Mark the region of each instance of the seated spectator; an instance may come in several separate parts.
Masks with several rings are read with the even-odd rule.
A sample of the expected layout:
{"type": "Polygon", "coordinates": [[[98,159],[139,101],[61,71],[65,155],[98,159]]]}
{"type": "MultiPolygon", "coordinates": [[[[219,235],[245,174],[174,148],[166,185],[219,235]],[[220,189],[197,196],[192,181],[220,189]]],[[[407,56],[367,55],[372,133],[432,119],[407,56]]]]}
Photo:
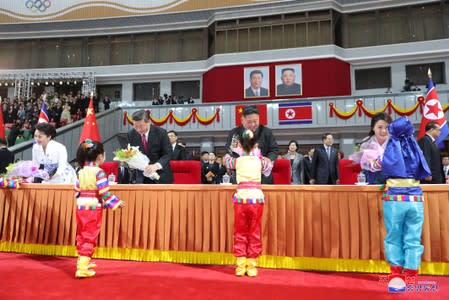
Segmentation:
{"type": "Polygon", "coordinates": [[[65,124],[64,125],[72,123],[73,121],[71,117],[70,111],[70,107],[67,103],[65,106],[64,104],[64,108],[61,114],[60,121],[61,125],[65,124]]]}
{"type": "Polygon", "coordinates": [[[207,182],[204,171],[205,169],[205,165],[208,164],[209,160],[209,152],[207,151],[202,151],[201,154],[201,158],[200,156],[202,174],[201,175],[201,180],[203,184],[206,184],[207,182]]]}
{"type": "Polygon", "coordinates": [[[218,173],[218,165],[215,161],[215,157],[216,158],[214,153],[209,153],[209,161],[203,164],[202,171],[202,173],[205,179],[205,184],[213,184],[217,183],[216,180],[218,173]]]}
{"type": "Polygon", "coordinates": [[[217,157],[216,160],[216,164],[218,165],[217,169],[218,171],[216,178],[216,183],[219,184],[222,182],[223,176],[227,171],[226,167],[223,165],[223,161],[222,157],[217,157]]]}
{"type": "Polygon", "coordinates": [[[110,108],[111,101],[109,97],[107,96],[105,96],[103,100],[104,108],[104,110],[109,110],[110,108]]]}
{"type": "Polygon", "coordinates": [[[15,145],[16,144],[16,140],[22,133],[20,130],[22,126],[19,121],[16,121],[10,131],[8,137],[8,146],[10,147],[15,145]]]}
{"type": "Polygon", "coordinates": [[[403,90],[401,91],[405,92],[416,91],[420,91],[421,89],[415,85],[415,83],[410,80],[407,77],[404,82],[403,90]]]}

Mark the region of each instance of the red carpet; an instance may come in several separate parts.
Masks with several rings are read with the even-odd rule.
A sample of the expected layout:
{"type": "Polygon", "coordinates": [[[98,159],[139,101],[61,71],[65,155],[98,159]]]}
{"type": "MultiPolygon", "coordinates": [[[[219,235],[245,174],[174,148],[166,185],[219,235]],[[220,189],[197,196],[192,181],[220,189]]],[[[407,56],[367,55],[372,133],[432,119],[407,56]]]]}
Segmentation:
{"type": "Polygon", "coordinates": [[[65,257],[39,256],[20,254],[0,253],[0,300],[13,299],[134,299],[229,299],[233,300],[248,299],[311,299],[315,300],[324,299],[342,300],[359,299],[449,299],[449,277],[420,276],[419,281],[436,281],[439,289],[435,292],[409,292],[397,295],[386,292],[386,287],[379,283],[379,276],[374,274],[334,273],[308,272],[289,270],[260,269],[260,275],[255,278],[239,278],[233,275],[233,266],[209,266],[106,260],[96,260],[98,267],[96,277],[81,280],[74,277],[76,259],[65,257]]]}

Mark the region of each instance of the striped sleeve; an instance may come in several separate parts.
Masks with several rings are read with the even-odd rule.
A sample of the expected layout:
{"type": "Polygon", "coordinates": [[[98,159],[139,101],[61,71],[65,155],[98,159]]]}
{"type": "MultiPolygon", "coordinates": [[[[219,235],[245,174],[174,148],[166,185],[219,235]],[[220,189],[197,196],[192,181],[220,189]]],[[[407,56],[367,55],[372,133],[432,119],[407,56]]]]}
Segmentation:
{"type": "Polygon", "coordinates": [[[107,208],[111,208],[114,210],[118,208],[122,203],[117,196],[116,196],[109,191],[109,185],[107,177],[104,171],[102,170],[101,170],[97,172],[96,177],[96,184],[98,189],[98,193],[104,203],[104,207],[107,208]]]}
{"type": "Polygon", "coordinates": [[[2,177],[0,177],[0,187],[6,188],[13,189],[19,188],[19,180],[15,179],[9,179],[2,177]]]}
{"type": "Polygon", "coordinates": [[[234,158],[228,154],[226,154],[223,159],[224,161],[224,166],[229,169],[235,169],[236,162],[236,158],[234,158]]]}

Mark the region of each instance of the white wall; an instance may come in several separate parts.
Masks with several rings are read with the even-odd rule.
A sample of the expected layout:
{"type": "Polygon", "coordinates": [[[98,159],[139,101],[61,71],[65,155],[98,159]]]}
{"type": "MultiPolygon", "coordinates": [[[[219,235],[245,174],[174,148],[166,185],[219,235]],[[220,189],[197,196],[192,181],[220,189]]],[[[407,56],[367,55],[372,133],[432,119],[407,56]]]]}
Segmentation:
{"type": "MultiPolygon", "coordinates": [[[[354,81],[354,70],[360,68],[387,66],[392,66],[392,85],[393,92],[399,92],[402,87],[405,77],[405,64],[446,61],[446,79],[449,75],[449,39],[429,41],[370,47],[343,49],[334,45],[264,51],[247,52],[216,55],[206,60],[198,61],[154,64],[120,65],[94,67],[76,68],[52,69],[8,70],[0,70],[0,74],[8,74],[26,72],[34,73],[55,72],[95,72],[97,84],[123,84],[122,99],[126,101],[133,99],[133,82],[161,82],[161,94],[171,94],[171,82],[179,80],[201,80],[203,74],[208,70],[215,67],[244,64],[283,61],[303,59],[302,60],[335,57],[351,64],[351,83],[353,95],[363,95],[384,93],[386,89],[356,91],[354,81]]],[[[438,89],[449,89],[449,83],[438,85],[438,89]]]]}

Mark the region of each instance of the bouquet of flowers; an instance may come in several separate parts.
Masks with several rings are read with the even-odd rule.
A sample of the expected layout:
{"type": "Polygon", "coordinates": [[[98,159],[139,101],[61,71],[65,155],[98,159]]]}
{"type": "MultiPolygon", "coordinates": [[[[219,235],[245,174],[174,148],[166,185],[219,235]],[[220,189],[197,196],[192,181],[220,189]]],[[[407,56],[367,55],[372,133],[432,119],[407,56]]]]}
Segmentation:
{"type": "Polygon", "coordinates": [[[47,171],[39,169],[38,165],[37,165],[31,161],[19,161],[19,162],[11,164],[6,168],[8,172],[4,176],[0,177],[0,187],[9,188],[18,188],[20,182],[24,181],[25,182],[32,182],[35,177],[37,178],[48,179],[49,175],[47,171]]]}
{"type": "Polygon", "coordinates": [[[143,175],[150,178],[150,179],[157,180],[161,177],[156,172],[149,174],[145,172],[145,168],[149,165],[150,161],[147,156],[140,152],[138,146],[131,146],[128,144],[127,148],[123,149],[116,150],[114,153],[115,157],[113,159],[114,161],[118,161],[127,163],[129,167],[143,171],[143,175]]]}
{"type": "Polygon", "coordinates": [[[28,160],[23,160],[25,161],[20,161],[9,165],[7,168],[7,172],[6,176],[9,178],[15,178],[19,177],[24,178],[29,178],[33,177],[40,178],[46,180],[50,178],[48,171],[40,169],[39,170],[39,166],[32,161],[28,160]]]}

